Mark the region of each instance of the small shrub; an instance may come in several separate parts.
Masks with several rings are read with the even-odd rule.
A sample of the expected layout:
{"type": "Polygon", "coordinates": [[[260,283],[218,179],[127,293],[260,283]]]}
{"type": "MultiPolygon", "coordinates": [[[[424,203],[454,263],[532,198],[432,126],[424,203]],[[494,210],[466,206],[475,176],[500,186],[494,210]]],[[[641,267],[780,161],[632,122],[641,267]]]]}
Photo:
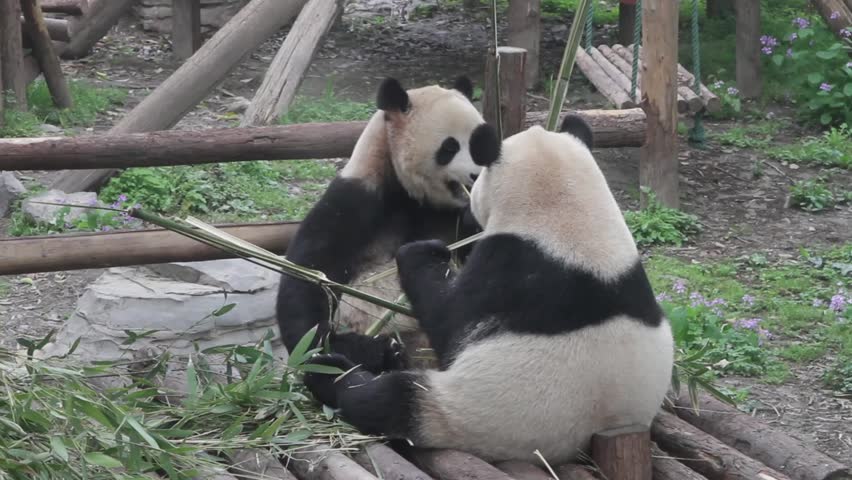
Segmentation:
{"type": "Polygon", "coordinates": [[[844,357],[838,358],[833,367],[826,371],[823,377],[823,382],[827,387],[839,392],[852,394],[852,357],[844,357]]]}
{"type": "Polygon", "coordinates": [[[643,188],[644,192],[648,195],[648,205],[645,209],[638,211],[628,211],[624,213],[625,219],[633,235],[637,245],[642,246],[672,244],[680,247],[691,235],[700,231],[700,224],[695,216],[662,205],[653,193],[643,188]]]}
{"type": "Polygon", "coordinates": [[[767,151],[768,155],[774,158],[801,164],[814,164],[822,166],[842,168],[852,170],[852,129],[845,123],[837,127],[832,127],[819,137],[807,139],[797,144],[773,148],[767,151]]]}
{"type": "Polygon", "coordinates": [[[717,80],[707,87],[720,98],[721,105],[721,109],[715,112],[710,113],[711,118],[717,118],[721,119],[732,118],[737,118],[742,116],[743,110],[742,102],[740,98],[738,89],[733,85],[721,80],[717,80]]]}
{"type": "Polygon", "coordinates": [[[831,208],[838,203],[835,194],[825,183],[821,178],[815,178],[796,182],[791,188],[790,192],[792,205],[806,211],[813,212],[817,212],[831,208]]]}

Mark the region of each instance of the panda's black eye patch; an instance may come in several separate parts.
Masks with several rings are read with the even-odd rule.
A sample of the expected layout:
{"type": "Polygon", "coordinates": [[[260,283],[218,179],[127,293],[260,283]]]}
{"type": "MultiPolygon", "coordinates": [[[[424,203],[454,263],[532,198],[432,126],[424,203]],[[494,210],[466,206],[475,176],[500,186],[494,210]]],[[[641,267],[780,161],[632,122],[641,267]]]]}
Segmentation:
{"type": "Polygon", "coordinates": [[[460,149],[460,144],[455,138],[449,137],[443,141],[436,153],[436,162],[441,166],[449,164],[460,149]]]}

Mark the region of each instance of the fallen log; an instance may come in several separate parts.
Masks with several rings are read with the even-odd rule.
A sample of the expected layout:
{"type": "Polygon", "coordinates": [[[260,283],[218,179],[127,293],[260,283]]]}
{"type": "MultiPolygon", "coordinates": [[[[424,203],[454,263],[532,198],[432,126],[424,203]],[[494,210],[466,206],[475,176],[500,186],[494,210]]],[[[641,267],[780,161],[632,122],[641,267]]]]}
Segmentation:
{"type": "Polygon", "coordinates": [[[408,452],[414,464],[436,479],[447,480],[515,480],[508,475],[487,462],[467,453],[455,450],[444,449],[436,450],[412,449],[408,452]]]}
{"type": "MultiPolygon", "coordinates": [[[[69,29],[69,23],[66,19],[48,18],[44,18],[50,38],[55,41],[69,43],[71,36],[69,29]]],[[[19,17],[21,24],[25,23],[23,17],[19,17]]]]}
{"type": "MultiPolygon", "coordinates": [[[[171,131],[66,137],[0,139],[0,170],[76,170],[178,165],[260,160],[310,159],[348,157],[367,122],[311,123],[269,127],[215,129],[196,131],[171,131]]],[[[593,129],[596,147],[615,147],[640,146],[644,133],[644,113],[639,108],[627,110],[587,110],[574,112],[588,121],[593,129]]],[[[546,120],[547,112],[529,112],[526,121],[527,125],[541,124],[546,120]]]]}
{"type": "Polygon", "coordinates": [[[354,460],[361,466],[370,473],[386,480],[433,480],[430,476],[423,472],[388,446],[381,443],[374,443],[368,445],[354,456],[354,460]]]}
{"type": "Polygon", "coordinates": [[[301,480],[377,480],[377,478],[348,457],[336,451],[295,451],[290,454],[292,458],[287,463],[288,468],[301,480]]]}
{"type": "Polygon", "coordinates": [[[838,462],[801,441],[787,435],[722,402],[705,395],[699,396],[699,412],[696,413],[688,396],[682,395],[675,403],[674,412],[682,419],[742,453],[786,474],[794,480],[852,480],[852,469],[838,462]]]}
{"type": "Polygon", "coordinates": [[[495,467],[507,474],[512,478],[516,480],[552,480],[552,477],[542,469],[530,463],[518,461],[505,461],[493,464],[495,467]]]}
{"type": "Polygon", "coordinates": [[[281,462],[267,451],[256,449],[246,449],[244,450],[239,450],[229,456],[233,464],[231,470],[237,478],[247,480],[296,480],[296,478],[283,466],[281,462]]]}
{"type": "Polygon", "coordinates": [[[636,103],[629,96],[627,92],[618,86],[618,85],[594,60],[583,48],[578,48],[576,56],[576,65],[597,90],[613,104],[617,109],[632,108],[636,108],[636,103]]]}
{"type": "Polygon", "coordinates": [[[77,59],[86,56],[94,45],[107,33],[130,8],[135,0],[99,0],[92,8],[85,17],[84,21],[75,31],[69,44],[59,55],[64,59],[77,59]]]}
{"type": "Polygon", "coordinates": [[[664,450],[679,458],[680,462],[711,480],[792,480],[786,475],[778,472],[757,460],[751,458],[684,421],[673,414],[663,411],[657,415],[651,429],[652,439],[664,450]]]}
{"type": "Polygon", "coordinates": [[[73,104],[69,88],[62,71],[60,63],[53,46],[38,0],[21,0],[21,7],[23,15],[26,21],[26,30],[33,43],[33,55],[36,59],[43,74],[55,106],[60,109],[70,108],[73,104]]]}
{"type": "Polygon", "coordinates": [[[85,0],[42,0],[41,5],[41,10],[46,13],[59,13],[76,16],[84,15],[88,9],[88,2],[85,0]]]}
{"type": "MultiPolygon", "coordinates": [[[[178,262],[198,261],[233,258],[233,255],[176,233],[160,229],[151,230],[12,238],[0,240],[0,275],[28,274],[32,273],[178,262]]],[[[297,222],[246,225],[222,225],[223,230],[244,240],[279,254],[285,253],[288,244],[298,228],[297,222]]]]}
{"type": "Polygon", "coordinates": [[[810,0],[817,9],[822,17],[833,32],[842,38],[841,32],[847,28],[852,27],[852,3],[848,0],[810,0]]]}
{"type": "MultiPolygon", "coordinates": [[[[110,130],[109,134],[153,131],[169,129],[173,126],[212,91],[215,86],[246,56],[287,23],[299,12],[306,0],[253,0],[240,10],[220,29],[188,60],[110,130]]],[[[116,173],[115,169],[73,171],[59,176],[50,187],[67,193],[90,190],[99,186],[116,173]]],[[[98,2],[96,6],[124,2],[133,0],[111,0],[98,2]]]]}
{"type": "Polygon", "coordinates": [[[656,480],[706,480],[706,477],[703,476],[679,462],[666,452],[660,449],[653,441],[651,447],[652,457],[653,479],[656,480]]]}
{"type": "Polygon", "coordinates": [[[323,39],[332,26],[342,10],[342,0],[309,0],[302,9],[272,62],[260,86],[245,113],[240,126],[252,126],[272,124],[277,118],[285,113],[294,97],[304,75],[310,66],[313,58],[323,39]]]}

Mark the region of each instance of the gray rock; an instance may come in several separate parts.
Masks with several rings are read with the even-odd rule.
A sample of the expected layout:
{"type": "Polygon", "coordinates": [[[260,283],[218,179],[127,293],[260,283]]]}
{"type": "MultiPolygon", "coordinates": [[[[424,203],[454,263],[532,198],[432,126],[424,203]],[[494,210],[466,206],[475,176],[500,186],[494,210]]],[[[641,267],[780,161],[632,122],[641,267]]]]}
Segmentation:
{"type": "MultiPolygon", "coordinates": [[[[60,210],[66,207],[59,205],[48,205],[35,202],[45,202],[62,204],[77,205],[103,206],[105,205],[98,201],[96,193],[90,192],[80,192],[69,194],[63,192],[59,190],[51,190],[46,192],[30,197],[22,202],[22,209],[25,215],[32,221],[51,224],[57,221],[60,210]]],[[[70,212],[65,215],[64,221],[68,222],[72,222],[80,218],[86,214],[88,210],[84,208],[75,207],[71,207],[70,212]]]]}
{"type": "Polygon", "coordinates": [[[53,135],[57,134],[61,134],[64,132],[63,129],[57,126],[49,124],[42,124],[41,126],[40,124],[40,129],[43,133],[53,135]]]}
{"type": "Polygon", "coordinates": [[[16,178],[12,172],[5,171],[7,172],[0,172],[0,218],[7,216],[10,212],[13,204],[21,195],[25,194],[27,190],[20,181],[16,178]]]}

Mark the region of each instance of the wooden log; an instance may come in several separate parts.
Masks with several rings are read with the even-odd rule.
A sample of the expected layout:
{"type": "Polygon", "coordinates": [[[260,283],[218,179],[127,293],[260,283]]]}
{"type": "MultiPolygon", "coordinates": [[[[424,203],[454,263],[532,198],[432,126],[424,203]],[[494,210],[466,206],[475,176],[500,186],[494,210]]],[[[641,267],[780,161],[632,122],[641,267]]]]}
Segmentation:
{"type": "Polygon", "coordinates": [[[578,48],[576,58],[576,65],[601,94],[605,96],[617,109],[632,108],[636,107],[636,103],[629,98],[628,92],[620,88],[592,58],[587,54],[583,48],[578,48]]]}
{"type": "MultiPolygon", "coordinates": [[[[69,30],[69,21],[65,19],[53,18],[45,18],[45,22],[51,39],[55,41],[66,43],[70,41],[71,33],[69,30]]],[[[22,16],[20,20],[23,25],[24,21],[22,16]]]]}
{"type": "Polygon", "coordinates": [[[540,56],[541,22],[541,0],[511,0],[508,6],[508,32],[507,37],[509,46],[517,47],[526,50],[526,61],[524,69],[527,89],[534,88],[538,82],[540,70],[539,60],[540,56]]]}
{"type": "MultiPolygon", "coordinates": [[[[621,71],[630,82],[632,82],[632,66],[624,57],[609,46],[603,44],[597,47],[598,51],[608,60],[621,71]]],[[[637,84],[636,93],[634,101],[641,102],[641,71],[637,73],[637,84]]],[[[628,95],[632,90],[632,85],[629,84],[627,89],[628,95]]]]}
{"type": "Polygon", "coordinates": [[[652,442],[651,449],[652,456],[653,480],[706,480],[706,477],[703,476],[674,459],[671,455],[659,448],[656,444],[652,442]]]}
{"type": "Polygon", "coordinates": [[[636,14],[636,7],[635,3],[620,2],[619,6],[618,29],[618,41],[622,44],[630,44],[634,42],[634,37],[636,14]]]}
{"type": "Polygon", "coordinates": [[[258,449],[246,449],[239,450],[229,456],[233,465],[230,470],[238,478],[248,480],[296,480],[296,477],[287,470],[278,459],[266,451],[258,449]]]}
{"type": "Polygon", "coordinates": [[[25,82],[27,85],[33,81],[41,75],[41,70],[35,58],[30,55],[26,55],[23,60],[23,74],[25,82]]]}
{"type": "Polygon", "coordinates": [[[847,28],[852,27],[852,1],[848,0],[845,1],[841,0],[810,0],[817,9],[822,17],[833,32],[842,38],[841,32],[847,28]],[[837,17],[832,19],[832,15],[837,11],[837,17]]]}
{"type": "Polygon", "coordinates": [[[514,480],[510,476],[488,463],[470,454],[456,450],[444,449],[433,450],[429,449],[411,449],[409,454],[414,464],[436,479],[447,480],[514,480]]]}
{"type": "MultiPolygon", "coordinates": [[[[28,274],[32,273],[165,263],[198,261],[233,258],[230,254],[175,233],[160,229],[103,233],[93,233],[13,238],[0,240],[0,275],[28,274]]],[[[279,254],[285,253],[289,241],[295,233],[299,224],[294,222],[250,225],[222,225],[223,230],[247,241],[279,254]]]]}
{"type": "Polygon", "coordinates": [[[603,475],[609,480],[652,480],[652,469],[650,443],[650,432],[647,427],[635,425],[596,433],[592,438],[592,457],[603,475]]]}
{"type": "Polygon", "coordinates": [[[27,111],[27,102],[26,89],[27,85],[22,44],[21,12],[19,0],[0,0],[0,72],[2,72],[2,90],[0,90],[0,102],[4,97],[7,106],[11,109],[27,111]]]}
{"type": "Polygon", "coordinates": [[[788,476],[778,472],[757,460],[751,458],[734,449],[670,413],[663,411],[658,414],[651,428],[652,437],[661,449],[677,457],[680,462],[712,480],[791,480],[788,476]]]}
{"type": "Polygon", "coordinates": [[[554,469],[560,480],[597,480],[597,477],[587,468],[583,466],[575,464],[563,464],[554,469]]]}
{"type": "Polygon", "coordinates": [[[94,4],[86,16],[84,22],[75,31],[72,39],[68,46],[60,54],[63,59],[77,59],[86,56],[94,45],[107,33],[130,8],[135,0],[101,0],[94,4]]]}
{"type": "Polygon", "coordinates": [[[763,85],[761,74],[760,44],[759,39],[761,30],[760,11],[760,0],[741,0],[736,3],[736,77],[737,87],[742,98],[759,98],[762,94],[763,85]]]}
{"type": "Polygon", "coordinates": [[[530,463],[518,461],[505,461],[496,463],[495,462],[494,466],[511,477],[516,480],[552,480],[553,477],[540,468],[530,463]]]}
{"type": "Polygon", "coordinates": [[[675,401],[675,412],[677,416],[726,444],[780,472],[784,473],[794,480],[852,480],[852,468],[844,465],[806,444],[724,403],[705,395],[699,396],[699,413],[696,413],[688,396],[684,395],[675,401]]]}
{"type": "Polygon", "coordinates": [[[88,10],[88,2],[85,0],[42,0],[41,5],[41,10],[46,13],[59,13],[76,16],[84,15],[88,10]]]}
{"type": "Polygon", "coordinates": [[[483,92],[483,118],[492,125],[497,125],[498,111],[502,119],[502,129],[503,139],[523,130],[526,108],[526,81],[525,76],[526,50],[516,47],[509,47],[503,46],[496,49],[499,56],[499,81],[500,85],[499,108],[498,103],[497,86],[494,80],[497,73],[497,60],[492,47],[489,51],[486,62],[485,86],[483,92]]]}
{"type": "MultiPolygon", "coordinates": [[[[0,128],[3,128],[5,125],[5,95],[6,97],[3,81],[2,74],[0,74],[0,128]]],[[[4,52],[0,51],[0,65],[2,65],[3,53],[4,52]]]]}
{"type": "Polygon", "coordinates": [[[201,13],[200,0],[172,0],[172,50],[174,55],[179,59],[184,60],[190,58],[200,47],[202,42],[201,31],[201,13]]]}
{"type": "Polygon", "coordinates": [[[707,0],[706,5],[706,14],[708,18],[714,18],[731,15],[734,11],[734,0],[707,0]]]}
{"type": "Polygon", "coordinates": [[[376,477],[352,460],[339,452],[329,450],[327,451],[296,451],[291,453],[292,458],[287,463],[288,467],[299,480],[377,480],[376,477]]]}
{"type": "MultiPolygon", "coordinates": [[[[0,139],[0,170],[52,170],[118,168],[183,165],[258,160],[312,159],[348,157],[368,122],[362,121],[349,122],[314,123],[264,127],[211,129],[196,131],[161,131],[148,133],[0,139]]],[[[584,118],[592,126],[596,148],[641,146],[645,133],[644,126],[645,116],[640,108],[624,110],[582,110],[573,112],[584,118]]],[[[525,125],[540,125],[546,120],[547,112],[529,112],[525,125]]]]}
{"type": "MultiPolygon", "coordinates": [[[[632,67],[632,50],[627,49],[619,45],[620,49],[618,52],[602,44],[599,51],[601,55],[621,72],[627,81],[626,92],[631,92],[632,67]],[[608,51],[608,55],[603,55],[604,50],[608,51]]],[[[689,89],[678,86],[677,107],[678,113],[696,112],[704,108],[703,101],[689,89]]],[[[641,68],[637,78],[636,102],[641,102],[641,68]]]]}
{"type": "MultiPolygon", "coordinates": [[[[110,134],[153,131],[169,129],[210,93],[215,87],[242,59],[293,18],[299,11],[306,0],[253,0],[245,6],[220,29],[187,61],[110,130],[110,134]]],[[[100,186],[118,171],[113,169],[67,172],[54,181],[50,188],[70,192],[86,191],[100,186]]],[[[99,1],[96,6],[111,4],[120,0],[99,1]]]]}
{"type": "Polygon", "coordinates": [[[241,122],[241,126],[252,126],[273,124],[277,118],[286,113],[313,58],[323,39],[332,26],[342,10],[342,0],[311,0],[306,3],[293,24],[277,53],[251,103],[247,109],[241,122]]]}
{"type": "Polygon", "coordinates": [[[73,104],[72,98],[52,42],[40,7],[39,0],[21,0],[21,7],[26,23],[26,29],[33,42],[33,53],[44,76],[54,104],[59,109],[70,108],[73,104]]]}
{"type": "MultiPolygon", "coordinates": [[[[646,141],[641,151],[640,162],[640,186],[650,188],[663,205],[673,208],[679,207],[679,197],[677,117],[677,68],[678,2],[674,0],[644,0],[642,4],[643,29],[642,34],[642,45],[654,55],[640,56],[643,81],[643,100],[642,105],[647,117],[646,141]]],[[[647,202],[647,195],[642,193],[641,202],[643,209],[647,202]]]]}
{"type": "Polygon", "coordinates": [[[354,460],[367,471],[374,475],[379,476],[385,480],[433,480],[430,476],[420,470],[414,465],[389,447],[381,443],[373,443],[368,445],[354,456],[354,460]]]}

